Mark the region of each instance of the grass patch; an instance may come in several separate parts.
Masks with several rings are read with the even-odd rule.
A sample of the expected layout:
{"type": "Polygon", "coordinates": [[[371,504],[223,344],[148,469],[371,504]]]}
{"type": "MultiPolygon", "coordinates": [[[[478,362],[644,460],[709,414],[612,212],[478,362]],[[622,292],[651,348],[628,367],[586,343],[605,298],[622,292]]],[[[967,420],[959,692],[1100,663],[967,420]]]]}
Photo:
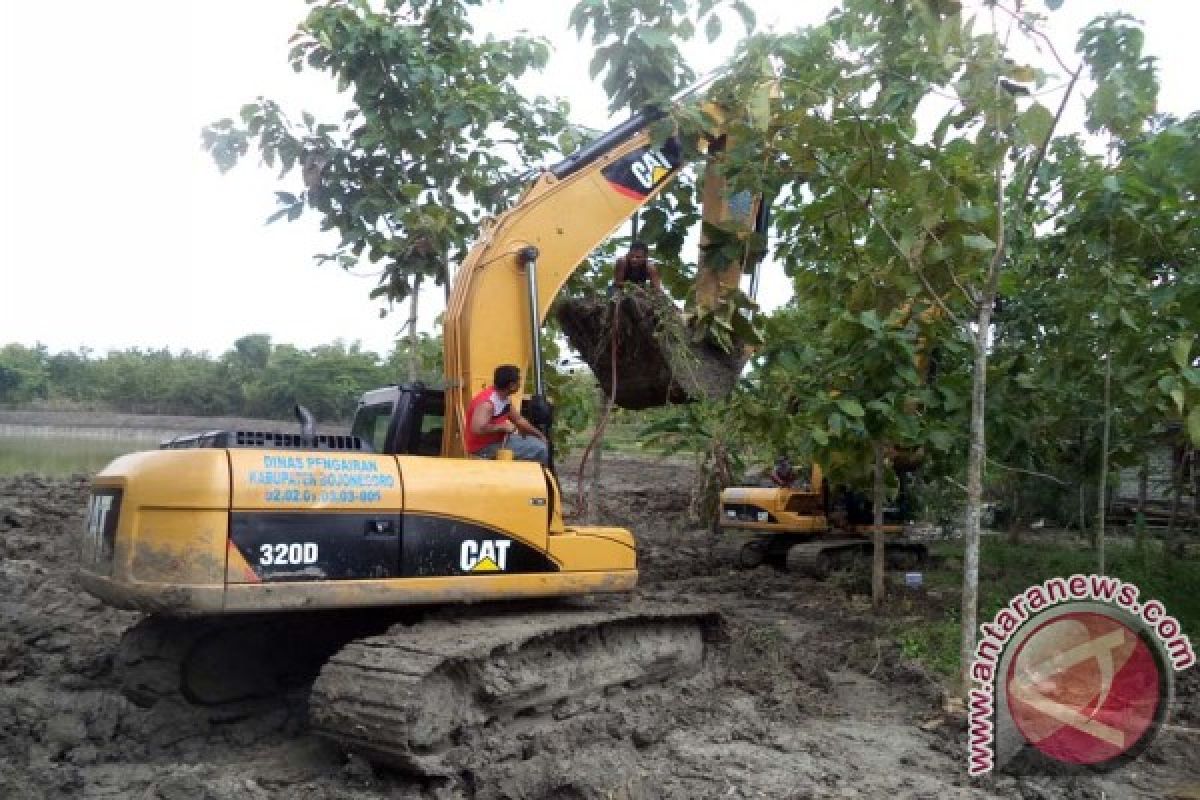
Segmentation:
{"type": "MultiPolygon", "coordinates": [[[[987,622],[1019,592],[1050,578],[1093,573],[1096,567],[1096,555],[1089,545],[1062,538],[1030,537],[1017,546],[1000,537],[986,537],[981,541],[980,570],[979,622],[987,622]]],[[[906,656],[920,660],[943,675],[954,677],[959,673],[959,645],[963,541],[939,542],[932,547],[937,566],[925,572],[925,586],[934,601],[926,604],[922,618],[908,619],[894,627],[894,636],[906,656]]],[[[1180,558],[1166,553],[1160,542],[1151,541],[1140,551],[1131,540],[1120,539],[1107,542],[1107,574],[1140,587],[1139,603],[1158,598],[1194,642],[1200,630],[1200,560],[1180,558]]]]}
{"type": "Polygon", "coordinates": [[[941,619],[902,625],[895,630],[895,636],[903,654],[907,658],[921,661],[938,673],[950,679],[958,675],[960,626],[957,619],[941,619]]]}

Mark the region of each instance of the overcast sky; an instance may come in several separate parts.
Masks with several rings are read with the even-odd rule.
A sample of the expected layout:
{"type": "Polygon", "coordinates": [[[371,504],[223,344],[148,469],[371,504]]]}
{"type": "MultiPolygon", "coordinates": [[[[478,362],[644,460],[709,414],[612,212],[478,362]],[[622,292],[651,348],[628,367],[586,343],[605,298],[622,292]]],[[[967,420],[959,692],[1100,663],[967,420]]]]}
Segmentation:
{"type": "MultiPolygon", "coordinates": [[[[134,347],[222,352],[244,333],[268,333],[277,341],[310,347],[342,338],[382,353],[388,351],[405,316],[401,309],[380,320],[380,304],[366,297],[377,281],[368,270],[359,276],[313,262],[312,255],[336,244],[336,235],[319,233],[317,216],[308,213],[297,223],[262,224],[274,208],[272,191],[298,189],[298,173],[279,183],[274,173],[249,161],[223,176],[200,147],[200,128],[261,94],[276,100],[291,113],[307,110],[333,121],[347,104],[322,73],[294,73],[287,62],[288,38],[307,10],[303,0],[67,0],[40,2],[0,2],[0,343],[45,344],[54,352],[88,347],[97,352],[134,347]]],[[[1200,14],[1191,0],[1066,0],[1051,29],[1059,50],[1070,63],[1077,30],[1092,15],[1116,9],[1132,11],[1146,22],[1147,51],[1161,60],[1161,108],[1184,115],[1197,107],[1192,82],[1200,72],[1200,54],[1194,40],[1200,14]]],[[[506,33],[522,26],[555,42],[556,51],[547,74],[529,83],[530,89],[569,98],[575,121],[598,128],[609,124],[603,92],[587,80],[590,47],[566,30],[566,19],[575,0],[509,0],[480,14],[479,29],[506,33]]],[[[824,0],[751,0],[763,26],[787,29],[820,20],[833,4],[824,0]]],[[[697,41],[689,52],[699,73],[716,66],[731,52],[734,36],[712,46],[697,41]]],[[[787,283],[777,269],[768,269],[761,298],[776,303],[787,300],[787,283]]],[[[429,329],[440,293],[430,293],[421,327],[429,329]]],[[[1079,124],[1077,110],[1068,116],[1068,127],[1079,124]]]]}

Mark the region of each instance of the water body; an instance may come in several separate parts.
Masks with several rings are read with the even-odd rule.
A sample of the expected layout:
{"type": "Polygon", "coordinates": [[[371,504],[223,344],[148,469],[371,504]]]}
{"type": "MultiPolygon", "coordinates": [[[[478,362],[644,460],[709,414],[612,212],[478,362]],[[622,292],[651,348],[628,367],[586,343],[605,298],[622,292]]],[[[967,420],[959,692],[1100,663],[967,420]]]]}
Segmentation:
{"type": "Polygon", "coordinates": [[[165,436],[157,432],[147,432],[124,429],[83,429],[2,425],[0,429],[0,475],[35,474],[51,477],[65,476],[77,473],[94,474],[118,456],[142,450],[155,449],[165,436]]]}
{"type": "Polygon", "coordinates": [[[86,412],[0,409],[0,476],[30,473],[58,477],[80,473],[93,475],[118,456],[133,452],[157,449],[161,442],[181,435],[214,430],[297,430],[297,423],[255,419],[131,414],[116,412],[86,412]]]}

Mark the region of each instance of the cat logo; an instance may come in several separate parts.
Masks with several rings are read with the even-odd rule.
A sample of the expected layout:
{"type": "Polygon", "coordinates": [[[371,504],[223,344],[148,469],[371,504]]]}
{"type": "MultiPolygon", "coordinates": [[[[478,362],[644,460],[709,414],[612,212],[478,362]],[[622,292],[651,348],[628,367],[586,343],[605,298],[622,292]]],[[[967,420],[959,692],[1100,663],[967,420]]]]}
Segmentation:
{"type": "Polygon", "coordinates": [[[638,201],[643,201],[658,187],[665,183],[679,167],[682,161],[678,140],[670,139],[659,148],[646,147],[634,150],[600,170],[613,189],[625,196],[638,201]]]}
{"type": "Polygon", "coordinates": [[[463,572],[505,572],[506,566],[507,551],[512,542],[505,539],[481,540],[463,540],[460,550],[460,567],[463,572]]]}
{"type": "Polygon", "coordinates": [[[640,161],[631,164],[630,168],[633,175],[647,192],[671,174],[672,167],[667,157],[657,150],[648,150],[642,156],[640,161]]]}

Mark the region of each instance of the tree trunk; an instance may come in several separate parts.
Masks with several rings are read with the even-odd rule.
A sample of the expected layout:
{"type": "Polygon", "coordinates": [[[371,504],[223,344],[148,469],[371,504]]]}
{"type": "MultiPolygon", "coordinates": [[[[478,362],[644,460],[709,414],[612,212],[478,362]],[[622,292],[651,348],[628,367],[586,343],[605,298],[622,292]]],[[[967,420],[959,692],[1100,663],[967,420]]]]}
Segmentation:
{"type": "MultiPolygon", "coordinates": [[[[1003,164],[998,164],[995,171],[996,191],[996,248],[988,267],[986,283],[978,299],[977,327],[972,338],[973,352],[973,366],[965,531],[961,625],[960,670],[963,700],[969,699],[971,661],[974,654],[978,606],[979,549],[983,470],[986,457],[986,430],[985,425],[987,365],[991,322],[1000,274],[1007,245],[1003,164]]],[[[1015,207],[1018,218],[1036,173],[1048,147],[1053,132],[1062,116],[1068,98],[1082,69],[1077,69],[1073,75],[1053,122],[1042,143],[1026,176],[1015,207]]]]}
{"type": "MultiPolygon", "coordinates": [[[[602,513],[601,502],[601,490],[603,439],[603,432],[597,439],[590,454],[592,464],[588,505],[588,519],[591,524],[598,524],[602,513]]],[[[597,410],[596,421],[597,426],[602,423],[607,410],[607,400],[603,392],[598,390],[596,394],[596,406],[597,410]]]]}
{"type": "Polygon", "coordinates": [[[1086,511],[1086,488],[1081,479],[1079,486],[1079,525],[1081,537],[1090,535],[1086,523],[1087,514],[1086,511]]]}
{"type": "Polygon", "coordinates": [[[884,450],[881,442],[877,441],[873,443],[874,455],[874,485],[873,500],[874,526],[872,536],[872,607],[877,611],[883,607],[886,596],[885,569],[885,540],[883,531],[885,494],[884,475],[884,450]]]}
{"type": "Polygon", "coordinates": [[[1020,480],[1015,480],[1012,492],[1008,536],[1008,541],[1010,545],[1019,546],[1021,542],[1020,497],[1020,480]]]}
{"type": "Polygon", "coordinates": [[[1189,452],[1193,480],[1192,493],[1192,511],[1193,533],[1200,533],[1200,452],[1193,448],[1189,452]]]}
{"type": "MultiPolygon", "coordinates": [[[[443,264],[443,280],[445,307],[449,310],[452,289],[453,273],[453,266],[447,257],[443,264]]],[[[439,189],[439,198],[443,208],[454,209],[454,203],[448,185],[441,185],[439,189]]],[[[445,140],[444,145],[443,157],[448,164],[452,157],[450,140],[445,140]]]]}
{"type": "Polygon", "coordinates": [[[1102,433],[1100,468],[1097,505],[1097,523],[1095,536],[1098,574],[1105,575],[1105,537],[1106,509],[1108,497],[1108,483],[1109,449],[1111,430],[1111,372],[1112,354],[1110,350],[1106,355],[1103,403],[1104,411],[1102,433]]]}
{"type": "Polygon", "coordinates": [[[416,381],[419,375],[418,322],[418,305],[422,275],[418,273],[414,277],[413,287],[410,299],[410,306],[408,322],[408,344],[409,348],[408,369],[408,380],[411,384],[416,381]]]}
{"type": "Polygon", "coordinates": [[[1165,555],[1169,555],[1172,551],[1177,552],[1182,549],[1182,542],[1176,542],[1176,526],[1179,509],[1181,502],[1183,475],[1183,469],[1186,458],[1186,450],[1181,450],[1181,455],[1177,462],[1172,464],[1172,500],[1163,550],[1165,555]]]}
{"type": "Polygon", "coordinates": [[[1145,547],[1146,531],[1146,514],[1148,498],[1149,466],[1149,454],[1143,451],[1143,459],[1138,475],[1138,500],[1137,513],[1135,519],[1135,527],[1136,547],[1139,552],[1143,552],[1145,547]]]}
{"type": "Polygon", "coordinates": [[[981,302],[977,329],[973,343],[974,350],[970,423],[970,438],[967,474],[967,499],[965,513],[964,536],[963,589],[961,615],[960,671],[964,693],[970,685],[969,672],[974,653],[978,606],[979,559],[983,469],[986,456],[986,439],[985,426],[987,351],[992,303],[986,298],[981,302]]]}

